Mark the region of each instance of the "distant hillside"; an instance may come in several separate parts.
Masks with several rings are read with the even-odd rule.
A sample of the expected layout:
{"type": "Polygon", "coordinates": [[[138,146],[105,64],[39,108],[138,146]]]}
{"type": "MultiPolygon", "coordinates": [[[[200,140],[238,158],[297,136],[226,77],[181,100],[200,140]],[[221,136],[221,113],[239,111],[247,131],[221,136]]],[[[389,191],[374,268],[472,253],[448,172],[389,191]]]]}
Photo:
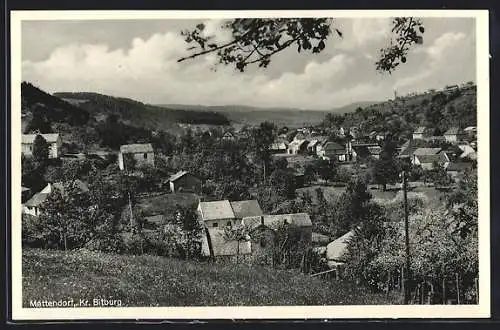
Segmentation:
{"type": "Polygon", "coordinates": [[[224,115],[218,113],[192,110],[186,111],[150,105],[126,98],[115,97],[94,93],[81,92],[81,93],[59,92],[54,95],[68,102],[75,104],[86,110],[98,120],[104,120],[109,114],[114,114],[119,116],[122,122],[134,126],[152,129],[175,129],[178,123],[221,125],[228,125],[229,121],[224,115]]]}
{"type": "Polygon", "coordinates": [[[223,114],[231,121],[238,124],[243,124],[254,125],[266,121],[270,121],[280,126],[285,126],[294,127],[316,125],[322,121],[327,113],[331,112],[340,114],[352,111],[361,106],[368,106],[375,102],[357,102],[352,104],[345,106],[329,110],[314,110],[290,108],[268,108],[237,105],[215,106],[191,105],[183,105],[175,104],[159,105],[157,106],[181,110],[215,112],[223,114]]]}
{"type": "Polygon", "coordinates": [[[400,97],[396,99],[378,103],[347,113],[340,117],[333,116],[324,125],[331,126],[358,127],[362,132],[367,133],[374,131],[386,131],[403,138],[408,138],[416,127],[425,126],[432,129],[435,135],[439,135],[452,127],[464,127],[477,125],[477,104],[476,85],[469,83],[456,88],[439,90],[430,90],[424,93],[400,97]]]}
{"type": "Polygon", "coordinates": [[[23,82],[21,85],[21,97],[22,105],[21,109],[23,130],[38,112],[40,120],[50,123],[66,123],[70,125],[83,125],[89,120],[89,113],[82,109],[47,93],[27,82],[23,82]]]}

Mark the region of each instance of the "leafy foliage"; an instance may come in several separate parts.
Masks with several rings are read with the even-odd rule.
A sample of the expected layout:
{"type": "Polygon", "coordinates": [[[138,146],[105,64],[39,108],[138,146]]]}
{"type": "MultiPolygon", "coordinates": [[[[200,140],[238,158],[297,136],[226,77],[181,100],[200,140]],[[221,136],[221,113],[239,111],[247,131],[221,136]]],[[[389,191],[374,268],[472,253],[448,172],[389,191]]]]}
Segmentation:
{"type": "MultiPolygon", "coordinates": [[[[205,25],[199,22],[193,30],[185,30],[181,32],[187,43],[193,45],[188,49],[194,51],[191,55],[179,59],[180,62],[208,54],[215,54],[220,64],[229,65],[234,65],[235,69],[243,72],[249,65],[256,64],[260,67],[266,68],[270,64],[272,57],[290,47],[297,47],[297,52],[321,53],[326,47],[326,41],[330,38],[333,32],[339,37],[343,36],[342,32],[334,25],[336,21],[332,18],[245,18],[241,19],[226,20],[220,27],[231,34],[230,40],[226,42],[219,42],[216,35],[206,35],[205,25]]],[[[384,72],[391,72],[401,63],[406,62],[406,57],[412,45],[419,42],[424,29],[420,20],[406,17],[394,18],[393,25],[393,30],[396,40],[388,47],[381,50],[381,58],[376,64],[377,70],[384,72]]]]}

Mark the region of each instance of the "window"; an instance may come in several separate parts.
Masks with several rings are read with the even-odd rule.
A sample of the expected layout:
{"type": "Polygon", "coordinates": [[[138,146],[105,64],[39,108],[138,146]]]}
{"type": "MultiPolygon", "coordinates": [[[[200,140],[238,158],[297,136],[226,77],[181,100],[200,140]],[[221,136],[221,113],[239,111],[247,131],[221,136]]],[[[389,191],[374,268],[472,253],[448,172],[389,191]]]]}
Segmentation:
{"type": "Polygon", "coordinates": [[[227,226],[231,227],[232,226],[232,222],[230,221],[228,221],[227,224],[227,226]]]}
{"type": "Polygon", "coordinates": [[[213,227],[218,227],[218,223],[213,223],[213,227]]]}
{"type": "Polygon", "coordinates": [[[146,153],[145,152],[143,156],[145,160],[146,159],[148,158],[148,154],[146,153]]]}
{"type": "Polygon", "coordinates": [[[30,144],[29,149],[31,152],[33,147],[31,145],[30,144]]]}
{"type": "Polygon", "coordinates": [[[260,247],[265,248],[267,245],[266,240],[263,236],[260,240],[260,247]]]}

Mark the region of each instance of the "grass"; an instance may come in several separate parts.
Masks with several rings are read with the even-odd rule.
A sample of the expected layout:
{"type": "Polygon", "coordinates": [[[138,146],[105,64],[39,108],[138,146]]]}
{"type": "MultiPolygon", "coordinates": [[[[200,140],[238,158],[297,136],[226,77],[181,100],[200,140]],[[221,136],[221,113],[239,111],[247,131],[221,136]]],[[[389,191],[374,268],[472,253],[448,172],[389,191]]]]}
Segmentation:
{"type": "Polygon", "coordinates": [[[251,267],[240,264],[212,264],[151,256],[128,256],[90,252],[85,250],[64,252],[51,250],[25,249],[23,253],[23,306],[28,307],[30,299],[44,299],[55,300],[72,298],[76,300],[100,298],[109,299],[120,299],[123,306],[256,306],[380,304],[400,303],[399,297],[371,293],[349,281],[322,280],[301,274],[296,271],[280,271],[258,267],[251,267]]]}
{"type": "Polygon", "coordinates": [[[167,210],[173,210],[176,205],[185,206],[187,207],[198,203],[198,195],[191,193],[168,193],[163,195],[140,198],[139,203],[142,210],[147,214],[153,215],[158,214],[163,214],[167,210]]]}

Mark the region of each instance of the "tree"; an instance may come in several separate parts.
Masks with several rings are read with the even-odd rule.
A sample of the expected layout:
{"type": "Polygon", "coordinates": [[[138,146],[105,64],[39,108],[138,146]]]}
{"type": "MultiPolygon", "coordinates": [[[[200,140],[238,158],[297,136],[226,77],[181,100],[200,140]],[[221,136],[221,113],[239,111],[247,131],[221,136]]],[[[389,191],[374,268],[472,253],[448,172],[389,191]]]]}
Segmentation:
{"type": "Polygon", "coordinates": [[[317,159],[312,164],[313,167],[316,174],[327,183],[329,182],[327,181],[334,179],[336,175],[337,170],[335,162],[333,160],[329,160],[317,159]]]}
{"type": "Polygon", "coordinates": [[[63,248],[64,250],[81,247],[89,240],[91,231],[91,223],[89,215],[90,205],[88,195],[80,190],[73,182],[64,182],[60,188],[55,187],[49,197],[41,207],[40,226],[44,231],[43,236],[45,242],[58,248],[63,248]]]}
{"type": "Polygon", "coordinates": [[[383,185],[383,189],[385,192],[387,184],[393,184],[398,181],[401,168],[399,162],[395,159],[396,153],[396,144],[391,140],[387,140],[384,144],[383,148],[378,160],[374,163],[373,172],[373,178],[376,183],[383,185]]]}
{"type": "Polygon", "coordinates": [[[271,158],[270,149],[269,151],[270,146],[276,137],[277,128],[275,124],[270,122],[263,122],[256,128],[252,130],[252,142],[251,146],[254,152],[257,159],[261,161],[263,168],[263,180],[266,180],[267,171],[271,158]]]}
{"type": "Polygon", "coordinates": [[[32,152],[34,160],[38,162],[42,163],[46,162],[49,156],[49,145],[42,135],[37,135],[34,140],[33,145],[33,150],[32,152]]]}
{"type": "MultiPolygon", "coordinates": [[[[188,44],[192,45],[189,49],[193,51],[191,55],[178,59],[179,62],[209,54],[215,54],[220,64],[229,65],[234,65],[235,69],[243,72],[249,65],[256,64],[260,67],[266,68],[270,64],[272,57],[290,47],[297,47],[297,52],[321,53],[326,47],[326,42],[334,32],[341,39],[343,34],[335,25],[336,21],[332,18],[238,18],[222,22],[221,29],[231,32],[231,39],[226,42],[219,42],[215,35],[206,35],[205,25],[199,22],[193,30],[185,30],[181,32],[188,44]]],[[[407,55],[412,45],[421,43],[424,30],[421,20],[410,17],[397,17],[392,20],[394,34],[393,39],[389,47],[381,49],[380,59],[375,63],[378,71],[385,72],[391,72],[401,63],[405,63],[407,55]]]]}
{"type": "Polygon", "coordinates": [[[46,115],[47,110],[44,106],[36,104],[32,111],[32,120],[28,124],[25,130],[25,133],[38,132],[43,134],[48,133],[53,133],[52,128],[49,120],[46,115]]]}

